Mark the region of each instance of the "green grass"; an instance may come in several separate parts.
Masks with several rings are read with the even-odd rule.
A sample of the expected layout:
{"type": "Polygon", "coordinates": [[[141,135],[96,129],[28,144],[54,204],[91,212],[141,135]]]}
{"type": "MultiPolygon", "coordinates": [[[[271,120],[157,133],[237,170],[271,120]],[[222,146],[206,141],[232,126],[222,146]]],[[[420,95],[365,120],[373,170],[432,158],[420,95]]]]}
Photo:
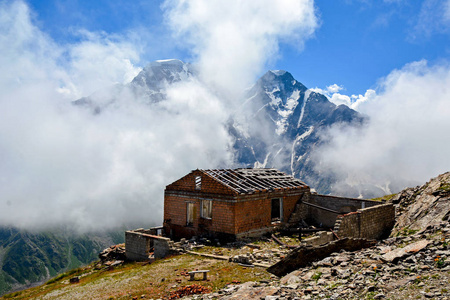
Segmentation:
{"type": "Polygon", "coordinates": [[[83,271],[83,269],[81,268],[76,268],[78,269],[73,269],[64,273],[61,274],[51,279],[44,284],[48,285],[54,283],[66,277],[70,277],[69,276],[73,277],[82,273],[83,271]]]}
{"type": "MultiPolygon", "coordinates": [[[[130,297],[146,295],[146,298],[166,298],[170,292],[181,287],[195,283],[209,288],[213,291],[219,290],[229,284],[234,284],[253,281],[269,280],[271,275],[263,268],[256,267],[252,268],[243,266],[225,261],[201,257],[194,255],[185,254],[155,261],[150,264],[130,263],[111,269],[104,268],[99,269],[93,264],[83,268],[76,269],[66,272],[51,279],[44,285],[32,288],[16,293],[9,294],[0,299],[33,299],[43,297],[51,293],[55,293],[51,299],[57,299],[57,295],[63,291],[66,298],[89,292],[89,297],[97,299],[130,299],[130,297]],[[189,277],[182,274],[195,269],[205,269],[210,270],[207,281],[203,281],[200,276],[193,281],[188,281],[189,277]],[[70,284],[69,279],[79,275],[80,283],[70,284]]],[[[234,252],[237,249],[229,249],[234,252]]]]}
{"type": "Polygon", "coordinates": [[[377,201],[388,201],[392,199],[393,197],[397,195],[398,194],[389,194],[391,195],[387,195],[380,197],[370,199],[370,200],[377,201]]]}
{"type": "Polygon", "coordinates": [[[318,272],[314,274],[311,278],[316,281],[318,281],[320,278],[322,274],[322,272],[318,272]]]}
{"type": "Polygon", "coordinates": [[[442,182],[438,190],[440,190],[446,192],[450,191],[450,183],[444,182],[442,182]]]}

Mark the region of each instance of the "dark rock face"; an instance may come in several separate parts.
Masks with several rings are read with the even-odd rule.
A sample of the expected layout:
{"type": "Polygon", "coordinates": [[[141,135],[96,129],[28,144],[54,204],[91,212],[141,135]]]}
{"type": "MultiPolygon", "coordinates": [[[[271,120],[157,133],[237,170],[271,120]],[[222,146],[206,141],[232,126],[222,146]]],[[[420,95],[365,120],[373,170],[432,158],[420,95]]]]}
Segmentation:
{"type": "Polygon", "coordinates": [[[268,71],[247,93],[247,98],[243,103],[240,111],[229,124],[230,132],[235,138],[234,146],[237,162],[242,165],[249,167],[274,167],[301,179],[321,193],[330,193],[330,185],[336,180],[330,175],[319,174],[314,170],[313,152],[321,145],[328,141],[320,134],[334,124],[353,126],[361,126],[364,122],[365,118],[357,112],[344,105],[337,106],[329,101],[324,95],[309,90],[302,84],[295,80],[289,72],[283,71],[268,71]]]}

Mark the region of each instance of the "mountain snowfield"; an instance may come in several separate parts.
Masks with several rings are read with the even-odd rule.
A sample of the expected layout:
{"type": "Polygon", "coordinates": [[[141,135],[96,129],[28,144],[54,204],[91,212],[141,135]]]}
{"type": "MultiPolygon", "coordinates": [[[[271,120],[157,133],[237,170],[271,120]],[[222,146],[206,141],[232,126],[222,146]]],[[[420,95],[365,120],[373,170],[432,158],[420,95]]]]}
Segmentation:
{"type": "MultiPolygon", "coordinates": [[[[262,76],[253,86],[246,90],[230,114],[226,126],[231,139],[234,165],[212,167],[274,167],[301,179],[321,193],[331,193],[335,179],[332,174],[326,174],[316,171],[315,164],[320,163],[314,156],[315,149],[327,141],[322,132],[334,124],[341,124],[347,126],[362,126],[366,117],[344,105],[337,106],[329,101],[327,97],[309,89],[295,79],[289,72],[282,70],[271,70],[262,76]]],[[[167,99],[168,90],[177,84],[194,81],[201,82],[193,66],[176,59],[152,61],[127,85],[114,86],[113,96],[105,99],[104,93],[100,92],[74,102],[75,104],[88,107],[96,114],[115,104],[124,95],[132,94],[137,101],[153,105],[167,99]]],[[[385,193],[380,188],[372,187],[362,196],[372,196],[385,193]]],[[[361,190],[348,186],[347,196],[361,196],[361,190]]]]}

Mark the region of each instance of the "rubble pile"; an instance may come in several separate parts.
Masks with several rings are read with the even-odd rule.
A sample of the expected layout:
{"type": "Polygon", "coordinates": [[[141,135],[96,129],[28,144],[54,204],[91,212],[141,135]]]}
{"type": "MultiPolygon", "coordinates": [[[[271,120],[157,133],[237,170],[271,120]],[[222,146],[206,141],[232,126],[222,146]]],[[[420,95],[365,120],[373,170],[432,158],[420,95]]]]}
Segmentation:
{"type": "Polygon", "coordinates": [[[251,249],[251,251],[231,257],[230,261],[246,265],[251,265],[256,263],[270,265],[275,264],[283,258],[289,253],[289,249],[278,249],[275,248],[271,249],[254,249],[256,250],[251,249]]]}
{"type": "Polygon", "coordinates": [[[103,250],[99,255],[100,260],[102,265],[107,265],[123,263],[126,259],[125,250],[125,245],[123,244],[118,244],[120,245],[116,245],[110,246],[110,247],[103,250]]]}
{"type": "Polygon", "coordinates": [[[205,287],[197,284],[192,284],[194,285],[185,286],[178,289],[177,290],[170,293],[169,298],[171,300],[178,299],[188,295],[201,294],[209,293],[211,292],[210,288],[205,287]]]}

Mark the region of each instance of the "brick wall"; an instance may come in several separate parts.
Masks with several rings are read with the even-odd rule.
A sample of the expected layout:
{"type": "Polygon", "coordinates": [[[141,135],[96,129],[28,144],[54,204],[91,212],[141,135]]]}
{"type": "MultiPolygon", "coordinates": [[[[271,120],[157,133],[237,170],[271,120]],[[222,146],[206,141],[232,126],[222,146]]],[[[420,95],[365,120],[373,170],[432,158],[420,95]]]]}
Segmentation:
{"type": "Polygon", "coordinates": [[[187,191],[195,191],[204,194],[217,194],[234,195],[238,194],[228,187],[222,184],[208,175],[204,173],[199,170],[195,170],[178,180],[167,186],[166,185],[166,190],[187,191]],[[197,176],[201,176],[201,189],[196,189],[195,181],[197,176]]]}
{"type": "Polygon", "coordinates": [[[355,212],[339,216],[335,226],[335,231],[340,238],[345,237],[349,237],[373,239],[379,239],[389,234],[395,222],[395,207],[391,204],[383,204],[380,205],[358,210],[355,212]]]}
{"type": "Polygon", "coordinates": [[[294,209],[297,202],[303,193],[298,191],[293,192],[289,192],[284,192],[266,193],[251,195],[243,195],[238,197],[239,201],[236,205],[235,233],[241,233],[261,228],[269,228],[274,226],[277,224],[272,224],[271,215],[271,199],[278,198],[282,199],[283,213],[283,223],[287,222],[294,209]]]}
{"type": "Polygon", "coordinates": [[[235,203],[229,200],[215,200],[209,197],[202,197],[198,195],[191,195],[171,193],[166,193],[164,203],[164,222],[165,232],[174,238],[180,238],[184,237],[189,238],[193,236],[203,235],[207,236],[219,232],[227,234],[235,234],[235,219],[234,215],[235,207],[235,203]],[[201,200],[212,200],[212,219],[201,218],[201,200]],[[194,216],[192,226],[187,226],[187,203],[192,203],[194,208],[194,216]]]}
{"type": "Polygon", "coordinates": [[[250,194],[239,194],[198,169],[189,174],[169,185],[165,188],[164,209],[164,225],[166,233],[175,238],[188,237],[200,235],[215,235],[219,233],[233,235],[262,228],[266,228],[275,226],[271,222],[271,202],[273,198],[283,198],[283,222],[287,222],[302,194],[309,190],[309,188],[300,189],[276,189],[272,191],[260,191],[250,194]],[[201,218],[201,200],[212,200],[212,219],[201,218]],[[192,226],[187,226],[187,202],[194,204],[194,221],[192,226]],[[196,179],[201,176],[201,187],[196,186],[196,179]]]}

